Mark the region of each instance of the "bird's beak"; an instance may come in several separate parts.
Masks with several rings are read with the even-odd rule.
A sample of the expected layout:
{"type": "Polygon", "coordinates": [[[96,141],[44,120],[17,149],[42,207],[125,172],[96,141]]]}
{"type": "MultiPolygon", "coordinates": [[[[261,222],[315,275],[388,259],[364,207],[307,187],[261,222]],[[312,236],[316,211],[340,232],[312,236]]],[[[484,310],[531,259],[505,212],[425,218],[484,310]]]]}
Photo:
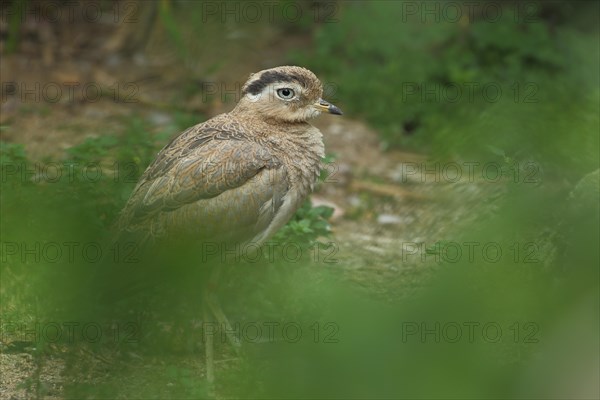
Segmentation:
{"type": "Polygon", "coordinates": [[[332,104],[322,99],[319,99],[317,103],[313,104],[313,108],[314,107],[320,111],[327,112],[331,114],[339,115],[343,115],[343,113],[339,108],[332,104]]]}

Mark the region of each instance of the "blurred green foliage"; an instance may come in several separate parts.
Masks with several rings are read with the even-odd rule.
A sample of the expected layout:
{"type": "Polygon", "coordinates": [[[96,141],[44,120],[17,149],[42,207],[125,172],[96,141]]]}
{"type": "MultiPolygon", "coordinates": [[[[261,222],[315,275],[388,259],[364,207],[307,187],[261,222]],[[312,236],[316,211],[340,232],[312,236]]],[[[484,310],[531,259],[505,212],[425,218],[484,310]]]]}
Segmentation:
{"type": "Polygon", "coordinates": [[[368,2],[339,2],[338,22],[323,24],[314,30],[312,50],[296,50],[290,55],[295,62],[313,69],[335,87],[334,99],[350,116],[363,117],[381,132],[381,138],[389,145],[401,145],[442,157],[487,158],[485,145],[494,145],[512,156],[535,157],[557,168],[574,167],[581,173],[597,165],[599,89],[598,70],[598,22],[589,16],[598,14],[598,3],[539,2],[523,4],[508,2],[490,2],[499,13],[484,12],[487,3],[442,2],[404,2],[372,1],[368,2]],[[462,18],[455,17],[458,4],[462,18]]]}

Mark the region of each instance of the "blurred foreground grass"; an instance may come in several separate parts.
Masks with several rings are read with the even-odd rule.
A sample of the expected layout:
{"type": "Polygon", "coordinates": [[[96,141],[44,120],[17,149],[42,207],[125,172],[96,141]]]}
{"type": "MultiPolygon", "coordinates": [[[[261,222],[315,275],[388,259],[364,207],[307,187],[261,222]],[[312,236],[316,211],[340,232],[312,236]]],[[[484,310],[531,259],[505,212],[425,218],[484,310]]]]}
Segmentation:
{"type": "MultiPolygon", "coordinates": [[[[325,233],[327,212],[305,206],[277,239],[294,243],[293,250],[304,249],[300,257],[281,255],[232,262],[220,291],[225,308],[236,325],[244,343],[242,358],[236,358],[222,340],[216,341],[223,364],[219,369],[219,391],[224,396],[256,398],[384,398],[447,397],[497,398],[553,396],[584,397],[595,390],[591,374],[598,362],[598,173],[588,175],[573,190],[547,190],[548,181],[535,185],[509,182],[507,194],[494,202],[494,214],[476,225],[459,228],[451,239],[459,243],[477,243],[474,261],[465,256],[456,261],[429,259],[421,266],[438,271],[414,296],[391,295],[383,302],[342,279],[343,265],[316,262],[314,239],[325,233]],[[506,252],[490,263],[480,247],[491,242],[506,252]],[[523,244],[534,243],[533,250],[523,244]]],[[[133,121],[127,135],[87,141],[67,152],[74,179],[51,182],[32,172],[25,178],[13,168],[25,166],[26,156],[19,145],[2,145],[2,301],[3,341],[23,339],[23,326],[31,332],[38,323],[44,328],[53,324],[101,325],[104,333],[98,340],[64,334],[59,339],[52,333],[34,335],[35,355],[41,361],[55,352],[55,345],[63,346],[59,353],[65,360],[65,395],[69,398],[113,398],[139,396],[146,398],[203,398],[209,394],[200,374],[203,356],[199,287],[202,283],[198,250],[193,248],[149,258],[130,249],[113,247],[111,224],[156,145],[141,133],[145,126],[133,121]],[[105,165],[109,155],[129,166],[123,175],[109,174],[94,182],[91,165],[105,165]],[[81,348],[109,361],[100,368],[93,361],[81,362],[81,348]],[[141,284],[142,290],[129,290],[141,284]],[[73,248],[73,259],[66,249],[73,248]]],[[[472,213],[484,212],[475,204],[472,213]]]]}

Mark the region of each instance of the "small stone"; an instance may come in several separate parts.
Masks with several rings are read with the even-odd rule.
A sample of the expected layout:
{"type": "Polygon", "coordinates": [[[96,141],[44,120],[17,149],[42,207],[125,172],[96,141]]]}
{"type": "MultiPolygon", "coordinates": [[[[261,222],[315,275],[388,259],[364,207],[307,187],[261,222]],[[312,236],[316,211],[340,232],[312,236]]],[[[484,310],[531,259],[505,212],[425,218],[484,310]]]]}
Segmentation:
{"type": "Polygon", "coordinates": [[[391,214],[380,214],[377,218],[377,223],[381,225],[384,225],[399,224],[404,222],[404,220],[399,216],[391,214]]]}
{"type": "Polygon", "coordinates": [[[160,126],[166,125],[172,122],[172,118],[168,115],[164,113],[157,112],[153,112],[155,113],[150,114],[148,118],[151,123],[155,125],[160,126]]]}

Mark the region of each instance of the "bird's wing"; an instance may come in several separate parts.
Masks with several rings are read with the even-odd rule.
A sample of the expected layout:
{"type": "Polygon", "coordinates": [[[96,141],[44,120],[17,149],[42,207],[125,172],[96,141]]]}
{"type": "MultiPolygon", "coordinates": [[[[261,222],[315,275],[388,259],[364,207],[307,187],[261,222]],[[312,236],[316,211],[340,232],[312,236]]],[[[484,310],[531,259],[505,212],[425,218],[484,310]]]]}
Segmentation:
{"type": "Polygon", "coordinates": [[[201,124],[189,129],[176,138],[164,148],[143,175],[122,214],[121,227],[136,230],[160,214],[170,213],[190,217],[202,218],[216,215],[228,209],[235,212],[235,208],[242,205],[237,203],[251,200],[255,205],[249,204],[257,211],[245,210],[250,214],[248,222],[259,223],[266,208],[276,212],[288,187],[285,170],[281,162],[267,149],[259,143],[250,139],[239,125],[233,123],[213,124],[209,126],[201,124]],[[197,207],[189,208],[193,203],[198,203],[197,207]]]}

